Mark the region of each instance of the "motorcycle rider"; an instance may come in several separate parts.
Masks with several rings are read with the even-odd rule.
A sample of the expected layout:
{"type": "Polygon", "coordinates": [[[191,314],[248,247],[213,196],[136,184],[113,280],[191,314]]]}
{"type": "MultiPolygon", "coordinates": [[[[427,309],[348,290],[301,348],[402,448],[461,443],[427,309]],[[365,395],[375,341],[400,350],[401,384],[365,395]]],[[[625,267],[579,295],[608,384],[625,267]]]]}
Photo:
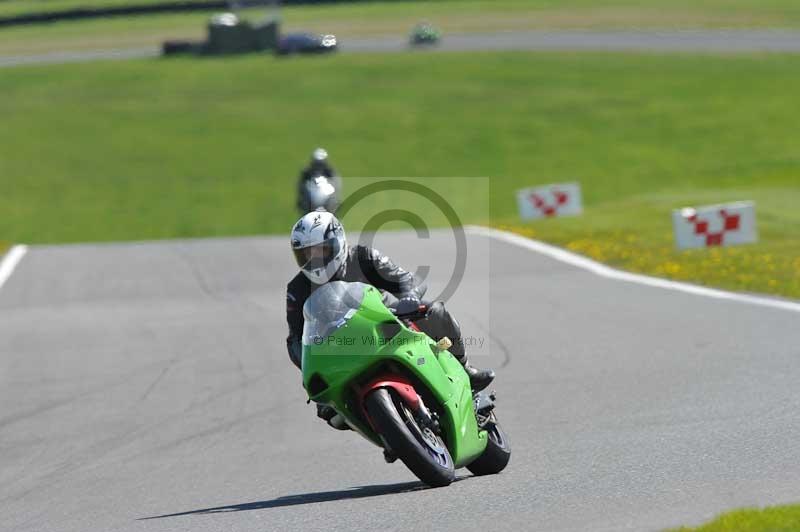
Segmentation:
{"type": "MultiPolygon", "coordinates": [[[[384,293],[384,303],[399,315],[408,314],[418,309],[420,305],[421,288],[412,274],[394,264],[392,260],[375,249],[361,245],[349,246],[346,240],[344,230],[338,219],[332,214],[321,209],[304,215],[295,225],[291,234],[291,245],[297,263],[301,270],[287,285],[286,308],[289,331],[287,346],[290,359],[297,367],[301,367],[303,321],[303,305],[315,288],[331,281],[361,282],[375,286],[384,293]]],[[[495,376],[493,370],[479,370],[471,365],[466,356],[459,324],[446,309],[442,301],[426,303],[428,309],[425,317],[415,322],[418,328],[437,341],[446,336],[454,343],[449,350],[465,368],[474,391],[482,390],[490,384],[495,376]]],[[[317,415],[329,421],[336,413],[329,407],[320,405],[317,415]]]]}
{"type": "Polygon", "coordinates": [[[298,180],[297,191],[297,208],[302,211],[304,206],[303,201],[305,194],[305,188],[306,182],[310,181],[317,177],[322,176],[327,178],[338,194],[341,194],[341,179],[328,161],[328,154],[326,150],[320,147],[313,151],[309,164],[302,170],[298,180]]]}

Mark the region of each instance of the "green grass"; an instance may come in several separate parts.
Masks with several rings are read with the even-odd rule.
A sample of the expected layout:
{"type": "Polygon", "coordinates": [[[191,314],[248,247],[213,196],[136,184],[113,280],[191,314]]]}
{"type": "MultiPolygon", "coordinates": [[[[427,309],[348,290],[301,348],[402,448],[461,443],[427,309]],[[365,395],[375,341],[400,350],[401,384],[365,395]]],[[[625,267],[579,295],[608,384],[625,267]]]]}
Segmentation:
{"type": "MultiPolygon", "coordinates": [[[[490,217],[465,212],[465,221],[507,227],[568,247],[625,268],[738,289],[800,297],[800,112],[795,95],[800,93],[800,57],[791,55],[716,56],[550,53],[408,54],[279,59],[262,55],[227,59],[134,61],[6,69],[0,79],[3,156],[0,160],[0,235],[7,240],[29,243],[140,239],[286,232],[295,218],[293,183],[312,146],[325,145],[344,176],[491,176],[490,217]],[[675,207],[742,199],[756,199],[761,243],[716,251],[677,252],[672,249],[669,212],[675,207]],[[513,192],[522,186],[579,179],[583,186],[587,210],[584,217],[518,224],[513,192]]],[[[469,187],[454,187],[449,199],[460,204],[471,200],[469,187]]]]}
{"type": "MultiPolygon", "coordinates": [[[[461,32],[564,28],[606,29],[611,28],[695,28],[800,27],[800,3],[794,0],[439,0],[356,3],[321,6],[297,6],[283,9],[282,14],[286,29],[333,32],[345,39],[364,35],[405,34],[415,22],[426,17],[444,29],[444,33],[461,32]]],[[[156,46],[166,38],[202,38],[208,13],[193,13],[65,22],[35,26],[0,29],[0,55],[106,47],[156,46]]],[[[85,2],[78,0],[20,1],[0,1],[0,16],[45,9],[68,8],[85,2]]],[[[118,4],[124,0],[94,0],[91,5],[118,4]]]]}
{"type": "MultiPolygon", "coordinates": [[[[687,14],[719,21],[732,20],[732,17],[741,17],[741,21],[748,19],[758,24],[770,20],[776,23],[800,20],[800,7],[792,0],[493,0],[416,0],[394,1],[355,2],[324,6],[292,6],[285,8],[286,12],[305,12],[309,14],[337,16],[341,14],[355,15],[361,18],[382,18],[388,15],[395,15],[440,16],[462,11],[492,13],[512,10],[517,13],[536,13],[546,17],[571,15],[622,14],[637,14],[647,19],[656,20],[660,17],[687,14]]],[[[78,7],[112,7],[124,5],[158,3],[164,0],[4,0],[0,5],[0,16],[10,16],[22,14],[72,9],[78,7]]]]}
{"type": "Polygon", "coordinates": [[[155,4],[164,2],[166,0],[3,0],[0,4],[0,16],[10,16],[43,12],[58,11],[67,10],[77,8],[96,8],[135,5],[155,4]]]}
{"type": "Polygon", "coordinates": [[[696,528],[682,527],[673,532],[795,532],[800,530],[800,505],[790,505],[758,509],[742,509],[723,514],[709,523],[696,528]]]}

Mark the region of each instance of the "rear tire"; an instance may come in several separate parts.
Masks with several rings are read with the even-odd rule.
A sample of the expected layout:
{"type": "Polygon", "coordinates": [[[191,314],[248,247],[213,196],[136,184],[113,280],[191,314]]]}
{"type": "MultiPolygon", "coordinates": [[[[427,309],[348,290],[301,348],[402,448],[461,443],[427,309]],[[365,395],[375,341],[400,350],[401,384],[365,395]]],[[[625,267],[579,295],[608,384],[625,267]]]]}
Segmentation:
{"type": "Polygon", "coordinates": [[[498,423],[494,414],[495,413],[491,413],[490,418],[485,427],[488,433],[487,447],[479,457],[467,466],[467,469],[475,475],[478,476],[500,473],[506,467],[510,459],[511,451],[508,439],[506,435],[498,423]]]}
{"type": "Polygon", "coordinates": [[[441,438],[426,429],[422,430],[405,405],[387,389],[381,388],[370,393],[365,400],[365,405],[375,429],[386,444],[407,467],[422,481],[432,487],[448,486],[455,478],[454,464],[448,451],[441,438]]]}

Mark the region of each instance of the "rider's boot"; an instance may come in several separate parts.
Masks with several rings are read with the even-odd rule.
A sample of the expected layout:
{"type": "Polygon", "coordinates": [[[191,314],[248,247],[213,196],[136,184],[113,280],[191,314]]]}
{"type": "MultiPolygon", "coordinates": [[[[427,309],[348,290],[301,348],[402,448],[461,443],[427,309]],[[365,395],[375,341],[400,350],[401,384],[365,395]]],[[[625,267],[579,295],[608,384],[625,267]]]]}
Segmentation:
{"type": "Polygon", "coordinates": [[[347,424],[342,416],[337,413],[335,409],[327,405],[317,404],[317,414],[319,418],[323,419],[333,428],[339,430],[350,430],[350,428],[347,424]]]}
{"type": "Polygon", "coordinates": [[[471,366],[467,358],[461,332],[460,326],[453,316],[447,311],[440,300],[429,305],[425,319],[416,322],[421,331],[438,340],[447,338],[450,352],[464,367],[469,376],[472,390],[476,392],[483,390],[494,380],[496,374],[491,370],[480,370],[471,366]]]}
{"type": "Polygon", "coordinates": [[[479,370],[471,365],[466,357],[460,360],[469,377],[471,386],[473,392],[478,392],[486,388],[495,379],[495,372],[490,369],[479,370]]]}
{"type": "Polygon", "coordinates": [[[344,417],[337,413],[335,416],[328,420],[328,424],[333,428],[339,430],[351,430],[344,417]]]}

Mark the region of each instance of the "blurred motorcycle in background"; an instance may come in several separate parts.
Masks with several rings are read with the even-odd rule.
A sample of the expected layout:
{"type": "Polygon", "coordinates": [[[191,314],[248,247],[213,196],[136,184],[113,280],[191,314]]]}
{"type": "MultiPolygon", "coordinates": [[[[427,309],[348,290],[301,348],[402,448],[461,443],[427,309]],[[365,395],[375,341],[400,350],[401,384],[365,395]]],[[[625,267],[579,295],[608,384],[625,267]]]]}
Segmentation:
{"type": "Polygon", "coordinates": [[[426,46],[431,46],[439,44],[442,34],[440,30],[427,21],[424,21],[414,26],[411,32],[409,40],[409,44],[413,47],[426,46]]]}
{"type": "Polygon", "coordinates": [[[338,191],[334,185],[335,179],[322,175],[316,175],[305,181],[301,191],[301,195],[298,199],[298,205],[299,211],[303,214],[323,207],[328,212],[335,213],[339,205],[338,191]]]}
{"type": "Polygon", "coordinates": [[[322,208],[333,214],[339,206],[342,189],[342,181],[335,169],[332,167],[328,158],[328,153],[324,148],[318,147],[312,153],[310,163],[301,171],[298,182],[298,194],[296,206],[302,215],[317,209],[322,208]]]}

